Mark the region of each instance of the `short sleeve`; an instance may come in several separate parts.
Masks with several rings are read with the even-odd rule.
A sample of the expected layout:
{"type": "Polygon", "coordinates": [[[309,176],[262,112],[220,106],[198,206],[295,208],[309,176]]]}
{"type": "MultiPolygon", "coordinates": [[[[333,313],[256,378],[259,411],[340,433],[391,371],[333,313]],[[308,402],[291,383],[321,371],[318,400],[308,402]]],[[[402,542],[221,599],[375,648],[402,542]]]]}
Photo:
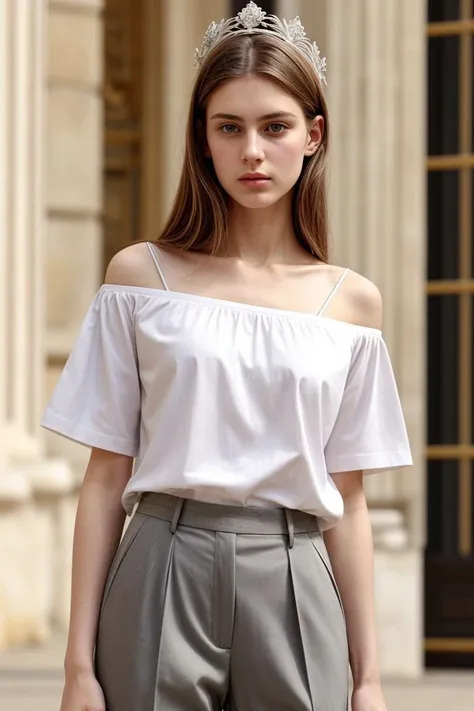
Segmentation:
{"type": "Polygon", "coordinates": [[[326,465],[329,473],[357,470],[382,470],[411,465],[412,461],[406,427],[392,367],[386,345],[379,332],[362,334],[355,346],[340,408],[325,448],[326,465]]]}
{"type": "Polygon", "coordinates": [[[138,447],[140,420],[140,387],[134,329],[134,295],[102,287],[91,304],[71,353],[41,420],[42,426],[82,444],[130,456],[136,456],[138,447]]]}

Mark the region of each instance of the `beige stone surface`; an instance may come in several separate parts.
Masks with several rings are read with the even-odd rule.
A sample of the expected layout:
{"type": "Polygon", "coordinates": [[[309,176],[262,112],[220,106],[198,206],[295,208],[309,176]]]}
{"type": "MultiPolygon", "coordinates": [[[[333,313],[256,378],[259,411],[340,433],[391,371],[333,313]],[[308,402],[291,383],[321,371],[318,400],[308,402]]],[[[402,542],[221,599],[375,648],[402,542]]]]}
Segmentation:
{"type": "Polygon", "coordinates": [[[34,642],[45,642],[49,635],[51,603],[51,576],[52,534],[50,521],[43,511],[35,508],[29,500],[12,506],[2,504],[0,510],[0,540],[4,542],[0,548],[0,649],[17,644],[26,644],[34,642]]]}
{"type": "MultiPolygon", "coordinates": [[[[100,225],[92,219],[76,220],[64,218],[49,218],[47,228],[47,250],[46,271],[47,317],[48,331],[62,329],[77,331],[101,280],[102,235],[100,225]]],[[[51,352],[51,342],[47,348],[51,352]]]]}
{"type": "Polygon", "coordinates": [[[426,541],[426,468],[425,453],[426,439],[425,424],[427,417],[426,371],[428,355],[426,348],[427,306],[425,291],[427,238],[426,168],[425,163],[427,140],[427,58],[428,42],[419,41],[425,31],[426,0],[403,0],[399,30],[402,41],[399,93],[397,97],[397,120],[400,124],[401,135],[399,160],[404,168],[404,176],[399,188],[400,231],[394,235],[396,246],[396,259],[401,268],[396,298],[400,328],[398,381],[403,397],[403,402],[412,448],[415,468],[402,470],[402,486],[409,504],[408,513],[409,528],[413,544],[422,547],[426,541]]]}
{"type": "Polygon", "coordinates": [[[472,711],[474,695],[474,672],[462,674],[440,673],[441,674],[429,673],[425,678],[414,683],[387,681],[385,685],[385,696],[387,703],[388,711],[472,711]]]}
{"type": "Polygon", "coordinates": [[[47,147],[47,204],[50,209],[98,214],[102,207],[102,101],[98,94],[88,93],[70,88],[57,86],[50,88],[48,100],[47,147]]]}
{"type": "Polygon", "coordinates": [[[4,541],[0,549],[0,649],[15,645],[24,645],[47,642],[54,624],[63,631],[67,629],[69,613],[72,543],[77,498],[71,469],[63,459],[26,464],[12,473],[12,477],[23,475],[30,486],[23,496],[11,501],[4,496],[0,501],[0,540],[4,541]]]}
{"type": "Polygon", "coordinates": [[[69,10],[100,10],[105,5],[105,0],[50,0],[50,7],[54,10],[65,8],[69,10]]]}
{"type": "Polygon", "coordinates": [[[386,676],[392,677],[415,678],[421,676],[423,669],[422,647],[423,629],[423,610],[422,553],[416,550],[396,551],[384,551],[379,549],[375,551],[375,599],[377,626],[379,634],[379,654],[382,673],[386,676]]]}
{"type": "Polygon", "coordinates": [[[87,85],[98,89],[102,78],[102,30],[99,16],[80,14],[75,15],[68,12],[61,12],[57,11],[50,13],[48,31],[48,72],[50,81],[72,82],[82,86],[87,85]]]}

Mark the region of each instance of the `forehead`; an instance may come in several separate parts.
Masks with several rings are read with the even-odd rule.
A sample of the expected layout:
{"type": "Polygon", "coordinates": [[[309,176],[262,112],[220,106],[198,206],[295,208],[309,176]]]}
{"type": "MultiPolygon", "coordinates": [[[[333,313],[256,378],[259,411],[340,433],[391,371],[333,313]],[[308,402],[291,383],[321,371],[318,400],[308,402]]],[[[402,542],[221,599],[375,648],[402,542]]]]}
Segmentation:
{"type": "Polygon", "coordinates": [[[290,112],[302,117],[303,112],[298,102],[274,82],[265,78],[253,76],[249,76],[230,80],[214,91],[208,101],[207,110],[208,117],[221,112],[236,114],[248,119],[277,111],[290,112]]]}

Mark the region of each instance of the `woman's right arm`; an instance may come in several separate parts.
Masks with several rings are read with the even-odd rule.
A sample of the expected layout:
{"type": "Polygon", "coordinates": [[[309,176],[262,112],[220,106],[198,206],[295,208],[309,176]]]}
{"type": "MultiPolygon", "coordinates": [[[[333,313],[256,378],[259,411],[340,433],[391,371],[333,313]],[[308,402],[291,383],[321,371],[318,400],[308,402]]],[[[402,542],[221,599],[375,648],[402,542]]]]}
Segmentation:
{"type": "Polygon", "coordinates": [[[71,607],[69,633],[65,661],[66,682],[61,709],[65,711],[79,711],[100,708],[97,698],[101,692],[95,687],[93,657],[100,607],[108,573],[121,538],[125,517],[121,502],[122,494],[132,472],[133,458],[99,449],[93,448],[81,490],[75,525],[73,552],[71,607]]]}

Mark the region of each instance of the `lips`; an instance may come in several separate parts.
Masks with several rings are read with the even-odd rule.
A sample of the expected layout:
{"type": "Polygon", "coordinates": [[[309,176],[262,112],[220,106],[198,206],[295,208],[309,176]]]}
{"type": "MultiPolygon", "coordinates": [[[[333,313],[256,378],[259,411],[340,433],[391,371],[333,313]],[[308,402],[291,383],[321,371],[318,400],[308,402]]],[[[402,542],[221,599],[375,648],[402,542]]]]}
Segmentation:
{"type": "Polygon", "coordinates": [[[264,174],[257,173],[249,174],[251,173],[240,176],[242,177],[238,180],[247,182],[254,181],[267,181],[271,179],[268,176],[264,174]]]}

